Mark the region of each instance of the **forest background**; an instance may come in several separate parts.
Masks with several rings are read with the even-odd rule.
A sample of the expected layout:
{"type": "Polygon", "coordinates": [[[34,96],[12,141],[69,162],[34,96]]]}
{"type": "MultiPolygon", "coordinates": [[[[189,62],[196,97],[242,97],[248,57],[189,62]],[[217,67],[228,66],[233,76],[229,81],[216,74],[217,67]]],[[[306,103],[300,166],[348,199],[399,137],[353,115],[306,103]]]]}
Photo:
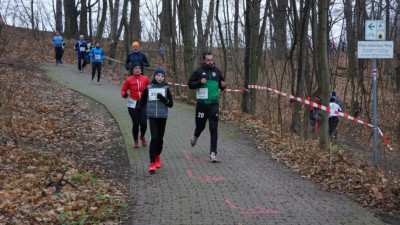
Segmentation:
{"type": "MultiPolygon", "coordinates": [[[[379,138],[379,164],[373,165],[372,129],[341,117],[338,138],[331,143],[328,136],[327,113],[323,113],[319,135],[312,132],[309,125],[309,107],[264,90],[255,90],[239,92],[223,92],[221,99],[221,118],[254,135],[260,148],[272,152],[276,157],[310,179],[325,183],[330,188],[371,195],[373,200],[366,200],[369,204],[387,209],[382,199],[392,199],[389,212],[398,210],[399,183],[397,178],[400,166],[399,158],[400,146],[400,102],[398,98],[400,90],[400,71],[398,64],[399,19],[400,5],[398,0],[364,1],[360,0],[326,1],[300,0],[208,0],[159,0],[151,1],[129,0],[93,0],[45,1],[22,0],[20,1],[0,1],[0,16],[2,20],[0,56],[6,57],[11,45],[16,49],[25,41],[45,55],[43,61],[52,61],[53,50],[49,42],[52,36],[49,32],[60,31],[67,42],[65,53],[66,60],[75,63],[72,46],[80,34],[92,41],[99,41],[109,57],[123,62],[133,41],[141,41],[141,50],[147,54],[152,67],[164,67],[168,72],[168,81],[185,85],[194,68],[201,64],[202,52],[212,51],[217,65],[223,72],[229,88],[241,90],[251,84],[269,87],[303,98],[322,96],[324,105],[328,105],[331,92],[335,91],[341,100],[343,112],[353,116],[358,104],[361,109],[358,119],[372,123],[372,81],[371,60],[357,59],[357,41],[364,40],[364,20],[386,20],[386,39],[395,42],[395,57],[391,60],[378,60],[378,125],[388,139],[393,151],[389,150],[381,138],[379,138]],[[15,26],[29,28],[29,33],[25,32],[25,39],[19,43],[11,38],[5,39],[5,34],[15,26]],[[165,62],[161,61],[158,50],[161,43],[167,48],[165,62]],[[374,169],[358,173],[346,168],[361,167],[365,169],[364,164],[374,169]],[[361,181],[349,177],[348,173],[356,174],[361,181]],[[377,182],[364,182],[367,175],[377,182]],[[337,42],[335,47],[330,45],[331,40],[337,42]],[[340,166],[340,162],[349,164],[340,166]]],[[[195,93],[182,87],[174,87],[174,95],[183,101],[194,102],[195,93]]],[[[109,64],[108,70],[118,74],[118,66],[109,64]]],[[[129,75],[124,71],[123,80],[129,75]]]]}

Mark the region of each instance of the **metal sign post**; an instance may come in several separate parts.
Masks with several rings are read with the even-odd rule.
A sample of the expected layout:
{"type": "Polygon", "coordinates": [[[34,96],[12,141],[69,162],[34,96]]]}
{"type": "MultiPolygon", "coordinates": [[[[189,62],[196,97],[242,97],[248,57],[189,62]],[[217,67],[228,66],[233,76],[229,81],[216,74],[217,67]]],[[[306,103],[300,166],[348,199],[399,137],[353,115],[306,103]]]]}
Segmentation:
{"type": "Polygon", "coordinates": [[[375,170],[377,170],[378,162],[378,155],[377,136],[377,126],[378,128],[377,119],[377,72],[376,74],[377,68],[377,61],[374,57],[373,62],[372,68],[373,82],[373,123],[374,127],[373,131],[374,147],[374,158],[375,170]]]}
{"type": "Polygon", "coordinates": [[[378,130],[377,117],[377,59],[382,58],[393,58],[393,41],[385,41],[386,37],[386,20],[365,20],[365,41],[359,41],[357,50],[358,54],[358,58],[362,58],[364,59],[369,58],[373,59],[372,65],[373,87],[373,122],[374,130],[373,128],[374,150],[374,158],[375,170],[377,170],[378,162],[378,155],[377,134],[378,130]]]}

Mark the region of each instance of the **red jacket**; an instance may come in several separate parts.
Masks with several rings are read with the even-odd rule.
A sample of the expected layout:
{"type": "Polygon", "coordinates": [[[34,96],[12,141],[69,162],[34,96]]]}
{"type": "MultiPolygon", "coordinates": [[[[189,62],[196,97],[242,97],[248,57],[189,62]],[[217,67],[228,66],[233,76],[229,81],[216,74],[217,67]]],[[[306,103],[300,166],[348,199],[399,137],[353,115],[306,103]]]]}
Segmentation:
{"type": "Polygon", "coordinates": [[[149,79],[146,76],[142,75],[136,76],[138,75],[133,75],[126,79],[126,80],[124,84],[123,85],[121,92],[121,96],[123,97],[127,91],[128,89],[130,93],[129,96],[131,98],[139,101],[143,92],[150,83],[149,79]]]}
{"type": "MultiPolygon", "coordinates": [[[[316,103],[318,99],[318,97],[316,97],[313,102],[314,103],[316,103]]],[[[310,105],[310,110],[313,110],[314,108],[314,106],[312,105],[310,105]]],[[[310,101],[310,97],[309,96],[306,100],[310,101]]],[[[311,104],[312,104],[312,103],[311,102],[311,104]]]]}

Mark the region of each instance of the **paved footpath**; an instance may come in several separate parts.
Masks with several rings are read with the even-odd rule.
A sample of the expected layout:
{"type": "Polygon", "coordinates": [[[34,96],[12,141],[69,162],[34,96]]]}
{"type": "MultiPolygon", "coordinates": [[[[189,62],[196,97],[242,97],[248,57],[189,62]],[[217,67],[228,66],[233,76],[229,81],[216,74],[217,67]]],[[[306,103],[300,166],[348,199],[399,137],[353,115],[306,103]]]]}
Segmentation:
{"type": "MultiPolygon", "coordinates": [[[[384,224],[356,203],[345,197],[336,193],[322,191],[320,186],[300,177],[284,166],[272,160],[268,154],[257,149],[249,140],[244,138],[246,135],[220,123],[218,147],[220,163],[212,163],[208,162],[209,142],[209,132],[206,128],[195,147],[191,148],[189,141],[194,131],[194,107],[185,104],[175,103],[169,114],[164,142],[164,149],[162,155],[163,165],[154,175],[148,174],[149,158],[148,147],[132,148],[131,120],[126,107],[126,100],[120,97],[121,86],[110,83],[102,79],[102,86],[90,82],[90,72],[79,73],[73,65],[56,66],[52,64],[44,64],[43,68],[47,71],[47,75],[61,84],[87,95],[105,105],[118,122],[125,140],[131,166],[130,196],[137,203],[132,211],[130,224],[266,224],[384,224]]],[[[146,137],[150,140],[148,129],[146,137]]]]}

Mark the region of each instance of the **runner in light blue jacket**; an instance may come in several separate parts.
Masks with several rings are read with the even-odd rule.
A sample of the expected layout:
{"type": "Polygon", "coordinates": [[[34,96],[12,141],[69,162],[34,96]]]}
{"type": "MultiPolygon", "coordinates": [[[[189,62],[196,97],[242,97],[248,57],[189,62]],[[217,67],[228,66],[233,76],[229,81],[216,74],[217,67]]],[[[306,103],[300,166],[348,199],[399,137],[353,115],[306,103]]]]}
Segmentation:
{"type": "Polygon", "coordinates": [[[91,79],[93,82],[93,78],[94,80],[96,70],[98,71],[97,82],[97,84],[101,85],[100,81],[101,73],[102,61],[104,58],[104,52],[102,48],[100,48],[100,43],[98,42],[96,42],[95,46],[97,47],[93,48],[92,48],[89,54],[90,57],[92,57],[92,79],[91,79]]]}
{"type": "Polygon", "coordinates": [[[61,61],[63,54],[63,46],[66,43],[62,36],[60,36],[60,34],[57,30],[56,34],[57,35],[53,37],[51,41],[52,45],[54,42],[55,53],[56,61],[56,65],[58,65],[58,63],[62,64],[62,59],[61,61]]]}

